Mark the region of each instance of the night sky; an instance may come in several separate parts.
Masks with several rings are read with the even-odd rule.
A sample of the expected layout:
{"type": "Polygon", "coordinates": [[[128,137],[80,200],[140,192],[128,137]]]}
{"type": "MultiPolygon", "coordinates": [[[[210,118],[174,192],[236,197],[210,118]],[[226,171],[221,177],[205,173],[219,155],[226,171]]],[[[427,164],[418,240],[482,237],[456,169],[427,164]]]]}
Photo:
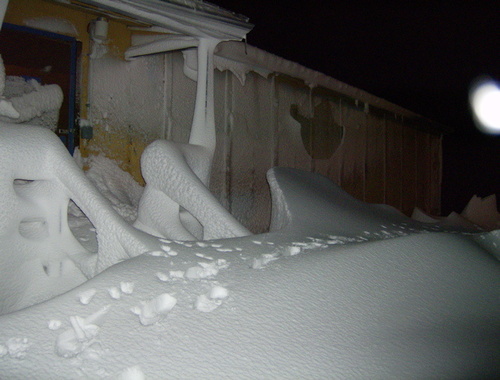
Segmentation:
{"type": "Polygon", "coordinates": [[[265,0],[212,0],[214,4],[249,17],[255,28],[247,35],[249,44],[321,72],[453,128],[454,132],[444,137],[444,156],[442,203],[442,213],[447,214],[452,211],[460,212],[473,195],[485,196],[494,193],[500,198],[500,136],[483,135],[474,127],[468,103],[469,86],[477,77],[487,75],[500,81],[500,7],[497,1],[391,1],[363,1],[309,0],[305,1],[265,0]]]}

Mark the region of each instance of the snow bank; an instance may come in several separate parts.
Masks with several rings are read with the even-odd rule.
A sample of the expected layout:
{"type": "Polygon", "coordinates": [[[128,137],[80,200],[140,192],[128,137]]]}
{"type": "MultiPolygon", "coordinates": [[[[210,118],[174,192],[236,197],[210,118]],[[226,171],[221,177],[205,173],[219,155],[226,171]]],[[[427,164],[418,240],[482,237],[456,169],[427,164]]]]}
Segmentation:
{"type": "Polygon", "coordinates": [[[0,221],[0,293],[8,295],[1,300],[0,312],[8,312],[39,302],[70,289],[83,282],[90,277],[121,260],[149,251],[159,249],[156,239],[135,229],[122,219],[83,173],[56,135],[44,128],[0,123],[0,150],[2,157],[0,164],[0,210],[2,217],[0,221]],[[90,220],[97,233],[98,252],[89,251],[72,235],[67,216],[71,200],[90,220]]]}
{"type": "Polygon", "coordinates": [[[412,221],[391,208],[366,204],[355,200],[322,176],[278,167],[268,174],[273,194],[273,232],[249,237],[193,242],[161,239],[159,249],[114,265],[79,287],[48,301],[0,318],[0,368],[6,377],[113,378],[133,373],[142,378],[225,378],[251,379],[268,377],[270,373],[277,378],[421,378],[494,377],[500,370],[498,361],[500,317],[500,264],[491,253],[498,252],[499,234],[488,236],[490,249],[476,243],[483,235],[467,235],[452,229],[412,221]]]}
{"type": "Polygon", "coordinates": [[[415,208],[412,215],[412,219],[426,223],[434,223],[442,225],[447,225],[461,227],[474,231],[492,231],[500,228],[500,214],[497,209],[497,204],[496,195],[494,194],[484,198],[474,195],[461,213],[453,212],[446,217],[433,216],[428,215],[418,208],[415,208]]]}

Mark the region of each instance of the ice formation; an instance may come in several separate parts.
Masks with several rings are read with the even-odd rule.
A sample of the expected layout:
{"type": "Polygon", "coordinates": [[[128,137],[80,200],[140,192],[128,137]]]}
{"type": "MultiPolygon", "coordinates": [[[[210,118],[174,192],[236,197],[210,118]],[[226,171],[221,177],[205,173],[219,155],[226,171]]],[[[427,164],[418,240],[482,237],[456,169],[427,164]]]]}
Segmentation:
{"type": "Polygon", "coordinates": [[[2,215],[0,222],[0,285],[2,294],[9,295],[2,299],[0,310],[6,312],[18,309],[43,300],[72,288],[117,262],[140,254],[144,252],[159,249],[159,243],[153,237],[135,229],[117,214],[110,204],[83,173],[56,135],[44,128],[0,123],[0,149],[2,156],[0,167],[0,211],[2,215]],[[97,231],[98,251],[90,252],[77,241],[71,232],[67,217],[70,200],[74,202],[90,220],[97,231]]]}
{"type": "Polygon", "coordinates": [[[251,233],[223,208],[207,188],[216,144],[214,110],[214,79],[213,56],[214,50],[219,40],[199,39],[197,51],[198,58],[196,102],[189,144],[181,144],[166,140],[157,141],[148,146],[141,157],[141,167],[146,186],[140,202],[136,227],[160,237],[185,240],[225,238],[249,235],[251,233]]]}

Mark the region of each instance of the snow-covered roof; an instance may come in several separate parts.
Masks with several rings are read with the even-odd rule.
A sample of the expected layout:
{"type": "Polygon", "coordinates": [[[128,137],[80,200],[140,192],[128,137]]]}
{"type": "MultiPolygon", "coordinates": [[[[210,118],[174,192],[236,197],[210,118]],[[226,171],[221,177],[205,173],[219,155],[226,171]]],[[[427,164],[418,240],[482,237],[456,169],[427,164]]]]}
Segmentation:
{"type": "Polygon", "coordinates": [[[62,2],[80,6],[89,6],[100,11],[107,13],[122,15],[156,26],[162,27],[174,32],[196,37],[210,37],[225,40],[242,40],[253,27],[246,17],[201,0],[57,0],[62,2]]]}

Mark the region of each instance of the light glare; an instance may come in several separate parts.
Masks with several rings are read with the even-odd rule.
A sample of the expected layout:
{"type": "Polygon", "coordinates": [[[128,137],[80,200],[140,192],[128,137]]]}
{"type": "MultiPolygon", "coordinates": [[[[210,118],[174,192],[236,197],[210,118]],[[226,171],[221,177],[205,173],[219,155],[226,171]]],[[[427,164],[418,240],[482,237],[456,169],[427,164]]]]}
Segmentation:
{"type": "Polygon", "coordinates": [[[493,134],[500,134],[500,90],[498,84],[490,79],[479,82],[472,88],[471,93],[470,100],[476,124],[479,129],[486,133],[493,134]]]}

